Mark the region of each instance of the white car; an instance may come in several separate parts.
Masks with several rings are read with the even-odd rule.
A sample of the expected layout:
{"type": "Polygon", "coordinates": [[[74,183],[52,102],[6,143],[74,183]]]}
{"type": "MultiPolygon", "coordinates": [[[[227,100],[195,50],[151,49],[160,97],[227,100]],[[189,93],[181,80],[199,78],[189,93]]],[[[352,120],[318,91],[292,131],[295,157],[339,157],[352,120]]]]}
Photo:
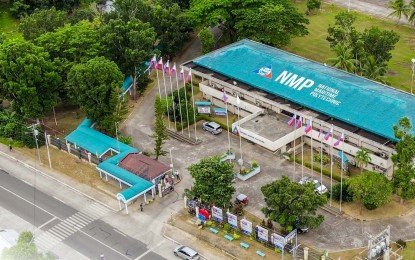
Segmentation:
{"type": "Polygon", "coordinates": [[[212,134],[216,135],[221,133],[222,131],[222,129],[220,125],[214,122],[206,122],[202,124],[203,131],[204,130],[210,132],[212,134]]]}
{"type": "Polygon", "coordinates": [[[301,181],[300,179],[299,184],[312,183],[314,184],[315,188],[315,192],[321,195],[326,193],[328,191],[326,187],[320,182],[319,181],[306,176],[306,177],[301,178],[301,181]]]}
{"type": "Polygon", "coordinates": [[[197,260],[199,259],[199,255],[196,251],[189,247],[185,246],[178,246],[174,251],[174,255],[186,260],[197,260]]]}

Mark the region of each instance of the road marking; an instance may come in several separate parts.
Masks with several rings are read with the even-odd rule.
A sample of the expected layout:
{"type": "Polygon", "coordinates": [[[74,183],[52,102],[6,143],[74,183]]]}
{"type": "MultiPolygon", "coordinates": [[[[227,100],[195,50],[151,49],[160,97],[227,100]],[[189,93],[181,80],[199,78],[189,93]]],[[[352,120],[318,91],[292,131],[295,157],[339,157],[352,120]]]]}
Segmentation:
{"type": "Polygon", "coordinates": [[[64,204],[66,204],[64,201],[54,196],[53,198],[59,201],[64,204]]]}
{"type": "Polygon", "coordinates": [[[154,249],[158,247],[165,242],[167,241],[164,238],[163,240],[159,242],[159,243],[154,246],[150,248],[145,252],[139,256],[134,260],[136,260],[140,259],[146,255],[150,252],[154,250],[154,249]]]}
{"type": "Polygon", "coordinates": [[[121,235],[125,237],[127,237],[127,235],[126,235],[120,231],[114,228],[113,230],[121,235]]]}
{"type": "Polygon", "coordinates": [[[22,179],[22,181],[31,186],[33,186],[33,184],[28,182],[28,181],[22,179]]]}
{"type": "Polygon", "coordinates": [[[34,230],[36,231],[42,228],[48,224],[58,218],[55,216],[54,217],[41,225],[34,230]]]}

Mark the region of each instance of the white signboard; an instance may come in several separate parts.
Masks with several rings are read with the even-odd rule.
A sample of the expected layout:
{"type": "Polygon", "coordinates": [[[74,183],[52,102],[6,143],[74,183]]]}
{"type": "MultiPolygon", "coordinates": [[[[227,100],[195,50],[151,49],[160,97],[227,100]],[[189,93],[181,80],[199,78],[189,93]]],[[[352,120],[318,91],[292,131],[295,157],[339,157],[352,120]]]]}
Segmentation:
{"type": "Polygon", "coordinates": [[[242,232],[247,235],[251,235],[252,231],[252,223],[245,219],[241,219],[240,223],[242,232]]]}
{"type": "Polygon", "coordinates": [[[215,220],[219,222],[223,221],[223,218],[222,209],[215,206],[213,206],[212,209],[212,215],[215,220]]]}
{"type": "Polygon", "coordinates": [[[282,236],[278,234],[274,233],[270,236],[272,236],[274,246],[275,246],[281,249],[284,248],[285,244],[285,238],[282,236]]]}
{"type": "Polygon", "coordinates": [[[237,216],[230,213],[227,213],[228,221],[229,224],[232,228],[236,229],[237,227],[237,216]]]}
{"type": "Polygon", "coordinates": [[[289,241],[295,237],[297,233],[297,229],[295,229],[289,233],[285,238],[285,243],[283,244],[287,244],[289,241]]]}
{"type": "Polygon", "coordinates": [[[201,114],[210,114],[211,111],[210,108],[211,110],[210,106],[198,106],[197,109],[198,109],[198,113],[201,114]]]}
{"type": "Polygon", "coordinates": [[[257,226],[258,232],[258,238],[263,241],[266,242],[268,242],[268,230],[260,226],[257,226]]]}

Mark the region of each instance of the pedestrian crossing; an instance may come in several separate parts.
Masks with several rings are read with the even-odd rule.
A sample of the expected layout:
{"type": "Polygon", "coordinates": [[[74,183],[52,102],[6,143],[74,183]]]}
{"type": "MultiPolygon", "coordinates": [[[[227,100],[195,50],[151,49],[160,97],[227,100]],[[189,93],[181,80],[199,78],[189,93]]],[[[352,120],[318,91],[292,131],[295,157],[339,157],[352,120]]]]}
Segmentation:
{"type": "Polygon", "coordinates": [[[103,217],[112,211],[108,208],[95,202],[89,204],[80,211],[65,219],[60,221],[59,223],[47,230],[39,230],[39,234],[35,234],[35,242],[38,248],[46,252],[53,248],[53,247],[83,228],[94,221],[103,217]]]}

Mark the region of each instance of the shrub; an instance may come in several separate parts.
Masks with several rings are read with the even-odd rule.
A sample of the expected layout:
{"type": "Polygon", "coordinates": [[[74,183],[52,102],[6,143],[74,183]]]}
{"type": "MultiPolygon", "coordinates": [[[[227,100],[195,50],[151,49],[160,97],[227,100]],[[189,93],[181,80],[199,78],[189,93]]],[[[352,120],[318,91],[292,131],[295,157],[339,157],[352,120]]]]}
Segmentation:
{"type": "MultiPolygon", "coordinates": [[[[345,202],[349,202],[353,201],[353,193],[348,188],[349,186],[348,182],[343,182],[342,195],[342,201],[345,202]]],[[[340,189],[341,191],[340,183],[336,184],[335,184],[332,189],[332,198],[335,200],[340,201],[340,189]]]]}
{"type": "Polygon", "coordinates": [[[235,233],[234,232],[233,237],[235,240],[238,240],[241,236],[235,233]]]}
{"type": "Polygon", "coordinates": [[[224,224],[224,227],[223,228],[226,233],[229,233],[231,228],[229,223],[224,224]]]}
{"type": "Polygon", "coordinates": [[[315,154],[313,157],[313,161],[316,162],[321,162],[322,159],[323,165],[324,165],[330,162],[330,158],[326,155],[323,155],[321,158],[320,154],[315,154]]]}
{"type": "Polygon", "coordinates": [[[268,218],[266,225],[267,223],[267,228],[269,229],[273,229],[273,225],[271,220],[269,219],[268,218]]]}
{"type": "Polygon", "coordinates": [[[397,244],[403,248],[406,248],[407,244],[405,243],[407,242],[401,239],[400,239],[396,241],[397,244]]]}
{"type": "Polygon", "coordinates": [[[257,168],[258,167],[258,163],[255,161],[254,161],[251,163],[252,167],[253,168],[257,168]]]}
{"type": "Polygon", "coordinates": [[[206,225],[210,227],[211,225],[212,227],[213,222],[209,220],[209,221],[206,222],[206,225]]]}

